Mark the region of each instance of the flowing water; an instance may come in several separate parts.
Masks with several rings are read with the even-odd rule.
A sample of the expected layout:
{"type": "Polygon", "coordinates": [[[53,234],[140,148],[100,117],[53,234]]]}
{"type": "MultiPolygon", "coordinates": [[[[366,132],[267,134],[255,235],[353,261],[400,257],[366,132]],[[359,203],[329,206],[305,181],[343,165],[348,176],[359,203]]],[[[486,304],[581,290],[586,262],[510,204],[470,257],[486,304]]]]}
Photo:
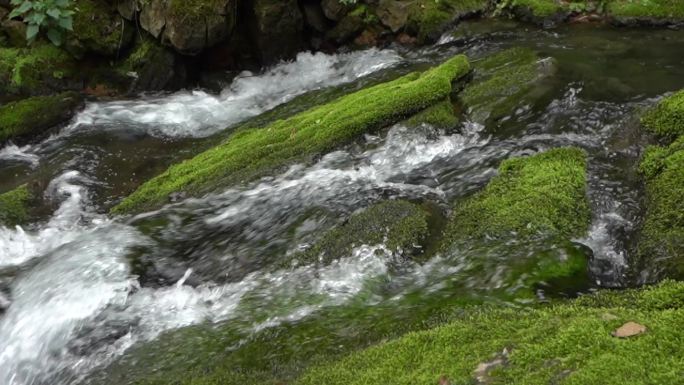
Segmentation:
{"type": "MultiPolygon", "coordinates": [[[[407,330],[438,322],[442,311],[473,302],[492,301],[520,307],[534,299],[516,300],[513,294],[532,289],[520,269],[538,262],[535,256],[580,251],[590,255],[591,282],[581,285],[581,290],[636,285],[628,268],[632,236],[640,223],[642,194],[636,164],[649,139],[639,131],[638,112],[669,92],[684,87],[684,33],[676,31],[612,30],[594,26],[572,26],[545,31],[503,22],[464,23],[434,46],[415,50],[393,48],[335,55],[301,53],[294,62],[283,63],[260,74],[243,74],[218,96],[200,90],[121,101],[91,103],[70,122],[39,142],[21,148],[10,144],[0,150],[0,192],[28,182],[45,185],[45,212],[24,228],[0,228],[0,385],[65,385],[85,382],[125,383],[141,373],[162,371],[194,356],[199,366],[224,361],[231,351],[252,349],[263,362],[274,358],[265,353],[277,343],[294,359],[321,351],[337,353],[407,330]],[[180,200],[161,209],[131,218],[111,218],[103,213],[143,181],[225,137],[239,124],[261,125],[366,86],[436,64],[459,52],[474,59],[514,46],[531,47],[543,58],[555,58],[558,71],[519,99],[516,108],[500,120],[473,121],[466,112],[457,126],[444,131],[426,125],[410,129],[400,124],[369,135],[310,164],[295,165],[277,175],[200,198],[180,200]],[[394,256],[383,244],[357,246],[351,254],[328,265],[313,264],[283,269],[283,262],[355,212],[381,200],[401,198],[429,205],[443,220],[453,202],[485,186],[503,159],[567,145],[579,146],[589,153],[589,192],[594,218],[589,234],[568,246],[550,244],[508,245],[486,250],[458,250],[423,261],[394,256]],[[219,324],[221,338],[202,328],[219,324]],[[174,346],[198,354],[181,356],[172,352],[174,346]]],[[[577,289],[557,293],[538,291],[535,296],[576,295],[577,289]]]]}

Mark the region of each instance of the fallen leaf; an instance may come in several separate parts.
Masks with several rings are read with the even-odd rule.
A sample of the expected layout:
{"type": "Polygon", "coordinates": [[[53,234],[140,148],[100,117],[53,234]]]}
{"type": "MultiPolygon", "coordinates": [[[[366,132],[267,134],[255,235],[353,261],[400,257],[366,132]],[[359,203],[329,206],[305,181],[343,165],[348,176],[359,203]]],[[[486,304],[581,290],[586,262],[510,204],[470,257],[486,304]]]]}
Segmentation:
{"type": "Polygon", "coordinates": [[[647,328],[643,325],[639,324],[635,322],[627,322],[619,328],[612,333],[613,336],[619,338],[626,338],[642,334],[646,332],[647,328]]]}

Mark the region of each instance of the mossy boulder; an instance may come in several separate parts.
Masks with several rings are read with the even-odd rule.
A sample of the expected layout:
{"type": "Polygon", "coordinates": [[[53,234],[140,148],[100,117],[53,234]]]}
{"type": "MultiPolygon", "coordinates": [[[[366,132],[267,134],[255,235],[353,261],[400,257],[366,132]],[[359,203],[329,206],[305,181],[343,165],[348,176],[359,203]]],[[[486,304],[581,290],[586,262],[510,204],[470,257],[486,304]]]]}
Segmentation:
{"type": "Polygon", "coordinates": [[[533,156],[509,159],[503,162],[499,168],[499,174],[480,192],[456,204],[451,222],[446,230],[444,249],[451,245],[468,240],[505,239],[514,237],[518,240],[543,235],[549,235],[566,239],[583,236],[587,232],[591,219],[591,213],[586,193],[586,154],[582,150],[575,148],[557,148],[533,156]]]}
{"type": "Polygon", "coordinates": [[[642,123],[649,131],[658,135],[673,139],[684,134],[684,89],[669,97],[665,98],[654,107],[648,110],[641,118],[642,123]]]}
{"type": "Polygon", "coordinates": [[[406,30],[412,35],[417,37],[419,43],[425,43],[437,41],[443,32],[451,25],[459,20],[471,15],[482,13],[488,10],[490,6],[490,0],[442,0],[440,1],[428,0],[413,1],[408,13],[406,25],[406,30]]]}
{"type": "Polygon", "coordinates": [[[36,44],[29,48],[0,48],[0,95],[39,95],[68,90],[77,90],[82,88],[82,81],[73,58],[67,52],[48,44],[36,44]]]}
{"type": "Polygon", "coordinates": [[[472,309],[446,325],[429,330],[408,334],[403,337],[350,355],[335,363],[322,365],[309,370],[294,383],[300,385],[316,384],[345,385],[386,383],[399,384],[436,384],[440,382],[455,384],[485,383],[500,384],[622,384],[679,384],[684,366],[684,352],[681,348],[680,323],[684,313],[684,284],[668,281],[656,287],[622,292],[602,292],[570,302],[528,310],[485,307],[472,309]],[[625,339],[615,338],[612,333],[630,320],[646,327],[646,333],[625,339]]]}
{"type": "Polygon", "coordinates": [[[619,0],[612,0],[607,3],[606,7],[606,11],[613,22],[618,24],[627,25],[656,25],[679,24],[684,23],[684,3],[677,0],[657,0],[641,1],[619,0]]]}
{"type": "Polygon", "coordinates": [[[451,94],[453,82],[471,71],[467,58],[459,55],[434,68],[423,73],[412,73],[393,81],[370,87],[342,97],[329,103],[272,123],[263,128],[240,130],[223,143],[191,159],[171,167],[164,173],[146,183],[112,210],[116,214],[124,214],[157,207],[167,202],[171,193],[180,192],[195,196],[235,183],[255,178],[275,169],[297,162],[305,161],[352,141],[365,133],[387,126],[443,100],[451,94]]]}
{"type": "Polygon", "coordinates": [[[31,200],[31,193],[26,185],[23,185],[11,191],[0,194],[0,226],[13,227],[25,223],[29,218],[29,210],[28,206],[31,200]]]}
{"type": "Polygon", "coordinates": [[[538,91],[543,93],[543,88],[536,89],[540,83],[552,76],[556,70],[556,65],[553,59],[540,59],[534,51],[524,48],[512,48],[486,57],[481,61],[474,63],[474,79],[463,91],[459,97],[464,106],[468,109],[471,120],[482,123],[488,120],[496,120],[513,113],[523,97],[529,94],[534,97],[534,93],[538,91]]]}
{"type": "Polygon", "coordinates": [[[6,104],[0,107],[0,144],[9,140],[16,141],[25,139],[42,134],[47,130],[70,119],[83,102],[81,96],[73,91],[49,96],[37,96],[6,104]]]}
{"type": "Polygon", "coordinates": [[[134,33],[134,26],[119,15],[115,6],[106,0],[77,0],[74,2],[73,31],[67,41],[67,49],[77,56],[81,56],[85,53],[89,52],[110,57],[116,57],[128,47],[132,40],[134,33]]]}
{"type": "Polygon", "coordinates": [[[293,255],[292,260],[299,264],[307,265],[313,263],[327,264],[338,259],[351,256],[354,248],[362,246],[374,246],[383,245],[389,252],[399,255],[411,256],[424,250],[424,243],[429,234],[429,213],[418,205],[402,200],[389,200],[374,205],[351,216],[348,221],[326,233],[322,238],[306,251],[293,255]]]}
{"type": "Polygon", "coordinates": [[[648,148],[639,166],[645,178],[646,190],[646,213],[638,240],[637,255],[634,271],[639,272],[638,281],[651,282],[667,277],[684,279],[684,101],[684,94],[680,92],[665,99],[643,115],[642,121],[647,130],[666,138],[680,137],[668,146],[652,146],[648,148]]]}
{"type": "Polygon", "coordinates": [[[502,2],[502,8],[517,18],[527,22],[531,22],[540,25],[551,26],[559,22],[565,21],[571,13],[571,7],[581,7],[588,3],[584,1],[576,2],[570,2],[555,0],[511,0],[502,2]]]}

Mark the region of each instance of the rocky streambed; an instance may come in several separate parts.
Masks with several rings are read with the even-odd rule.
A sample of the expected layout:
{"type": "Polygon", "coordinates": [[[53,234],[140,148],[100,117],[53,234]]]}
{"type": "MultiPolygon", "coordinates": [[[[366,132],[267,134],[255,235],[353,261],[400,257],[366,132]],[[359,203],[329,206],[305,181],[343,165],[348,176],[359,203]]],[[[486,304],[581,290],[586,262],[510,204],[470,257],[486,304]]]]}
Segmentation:
{"type": "MultiPolygon", "coordinates": [[[[423,47],[398,44],[339,54],[306,53],[258,72],[226,77],[221,93],[206,89],[143,95],[134,98],[86,101],[66,123],[40,122],[41,135],[16,136],[0,150],[0,383],[19,385],[57,384],[442,383],[630,383],[676,383],[681,377],[681,283],[682,252],[682,100],[684,32],[670,29],[615,28],[599,24],[559,25],[552,29],[500,19],[463,21],[423,47]],[[646,334],[622,341],[609,334],[628,320],[645,324],[646,334]]],[[[28,100],[3,106],[5,116],[20,117],[28,100]]],[[[58,97],[60,104],[74,102],[67,93],[58,97]]]]}

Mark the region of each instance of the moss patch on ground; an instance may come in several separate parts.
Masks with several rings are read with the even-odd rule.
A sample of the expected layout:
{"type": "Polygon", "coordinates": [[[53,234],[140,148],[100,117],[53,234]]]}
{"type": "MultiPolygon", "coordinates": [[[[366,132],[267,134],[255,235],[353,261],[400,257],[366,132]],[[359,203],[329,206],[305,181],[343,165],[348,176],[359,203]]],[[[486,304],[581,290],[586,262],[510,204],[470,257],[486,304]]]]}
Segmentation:
{"type": "Polygon", "coordinates": [[[334,364],[324,365],[310,370],[295,383],[300,385],[309,384],[438,384],[441,376],[451,384],[477,383],[477,376],[491,384],[547,384],[551,383],[574,384],[679,384],[684,370],[684,352],[681,348],[684,338],[680,332],[681,320],[684,315],[684,283],[666,282],[657,287],[620,293],[608,292],[564,304],[524,311],[518,309],[480,308],[464,314],[462,318],[445,326],[426,331],[409,334],[399,339],[353,354],[334,364]],[[610,333],[628,321],[638,322],[648,328],[645,334],[625,339],[614,338],[610,333]],[[500,363],[492,365],[487,371],[476,372],[480,364],[491,363],[498,359],[500,363]]]}
{"type": "Polygon", "coordinates": [[[19,187],[6,193],[0,194],[0,226],[4,226],[11,227],[25,223],[29,219],[28,205],[31,198],[31,194],[26,184],[19,187]]]}
{"type": "Polygon", "coordinates": [[[0,107],[0,143],[19,138],[38,135],[72,117],[76,109],[81,103],[81,99],[80,95],[74,92],[67,92],[50,96],[40,96],[32,97],[15,102],[9,103],[0,107]]]}
{"type": "Polygon", "coordinates": [[[173,166],[162,174],[146,183],[112,210],[116,214],[124,214],[157,207],[168,201],[169,194],[182,191],[194,196],[199,195],[229,184],[252,179],[274,169],[322,154],[356,139],[360,135],[393,123],[445,99],[452,93],[452,82],[468,73],[470,69],[467,57],[459,55],[439,66],[423,73],[413,73],[395,80],[365,89],[286,119],[277,121],[261,129],[245,129],[233,135],[225,142],[191,159],[173,166]]]}
{"type": "Polygon", "coordinates": [[[354,248],[364,245],[374,246],[383,244],[392,253],[410,255],[420,251],[429,234],[428,221],[429,213],[413,203],[401,200],[392,200],[379,203],[351,216],[346,223],[329,231],[307,251],[292,256],[298,263],[306,265],[316,262],[327,264],[334,260],[350,256],[354,248]]]}
{"type": "Polygon", "coordinates": [[[7,95],[22,94],[39,94],[48,93],[59,84],[65,84],[64,80],[76,74],[75,63],[69,54],[58,48],[48,44],[41,44],[33,47],[24,49],[10,48],[0,48],[0,92],[7,95]]]}
{"type": "Polygon", "coordinates": [[[474,64],[474,79],[462,92],[459,97],[464,106],[468,108],[471,119],[478,122],[483,122],[490,119],[497,119],[512,113],[521,100],[522,96],[531,91],[538,82],[552,75],[555,69],[555,64],[552,59],[540,60],[534,51],[524,48],[513,48],[486,57],[474,64]]]}
{"type": "Polygon", "coordinates": [[[586,195],[586,155],[582,150],[575,148],[557,148],[529,157],[508,159],[501,164],[498,175],[482,191],[463,201],[457,203],[453,214],[453,218],[446,231],[445,246],[465,240],[476,239],[507,238],[514,236],[518,239],[544,234],[551,234],[565,239],[584,235],[590,223],[591,213],[586,195]]]}

